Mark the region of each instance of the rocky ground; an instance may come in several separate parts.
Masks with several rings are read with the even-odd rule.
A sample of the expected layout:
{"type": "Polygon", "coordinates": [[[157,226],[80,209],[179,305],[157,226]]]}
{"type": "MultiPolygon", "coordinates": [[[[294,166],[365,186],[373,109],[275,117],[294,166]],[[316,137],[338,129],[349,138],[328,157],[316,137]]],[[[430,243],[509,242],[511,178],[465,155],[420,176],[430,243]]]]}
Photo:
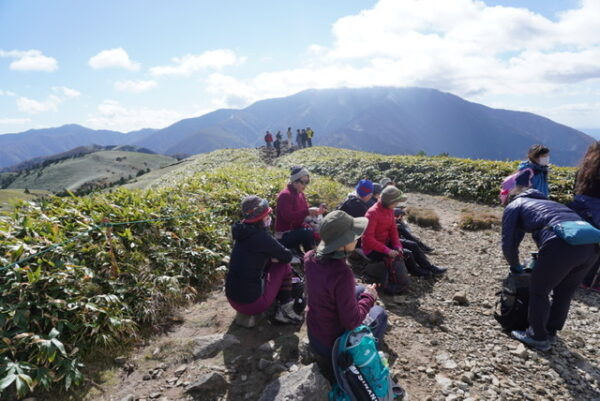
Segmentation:
{"type": "MultiPolygon", "coordinates": [[[[384,296],[379,300],[389,312],[390,326],[385,336],[385,347],[394,376],[408,392],[412,400],[600,400],[599,323],[600,294],[579,291],[573,303],[569,319],[557,345],[548,353],[529,350],[502,332],[493,317],[495,294],[507,270],[499,245],[499,229],[471,232],[460,230],[456,225],[461,211],[471,210],[501,213],[500,209],[468,204],[444,198],[410,193],[407,205],[435,209],[440,217],[442,229],[436,231],[413,226],[413,231],[437,250],[431,257],[436,264],[449,267],[447,275],[439,280],[415,279],[409,294],[394,297],[384,296]]],[[[129,355],[117,359],[112,378],[94,388],[83,398],[94,401],[207,400],[245,401],[254,400],[325,400],[327,384],[318,372],[307,349],[306,327],[274,326],[267,319],[253,330],[234,325],[235,314],[228,304],[221,288],[210,294],[207,299],[180,312],[180,322],[165,335],[155,338],[129,355]]],[[[534,245],[528,241],[523,248],[524,258],[534,245]]]]}

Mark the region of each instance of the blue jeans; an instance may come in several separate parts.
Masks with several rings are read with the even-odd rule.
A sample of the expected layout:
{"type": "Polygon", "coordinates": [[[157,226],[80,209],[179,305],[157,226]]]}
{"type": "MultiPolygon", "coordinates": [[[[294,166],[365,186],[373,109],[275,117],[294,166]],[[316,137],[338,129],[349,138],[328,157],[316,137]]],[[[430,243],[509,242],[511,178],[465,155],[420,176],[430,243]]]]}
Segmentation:
{"type": "MultiPolygon", "coordinates": [[[[382,341],[385,332],[387,328],[387,315],[384,308],[378,305],[374,305],[370,310],[363,323],[364,324],[370,327],[371,331],[378,341],[378,348],[382,341]]],[[[309,334],[308,336],[309,340],[309,343],[314,352],[324,357],[329,361],[331,360],[332,347],[327,347],[309,334]]],[[[355,293],[357,300],[361,293],[365,290],[365,286],[359,285],[355,287],[355,293]]]]}

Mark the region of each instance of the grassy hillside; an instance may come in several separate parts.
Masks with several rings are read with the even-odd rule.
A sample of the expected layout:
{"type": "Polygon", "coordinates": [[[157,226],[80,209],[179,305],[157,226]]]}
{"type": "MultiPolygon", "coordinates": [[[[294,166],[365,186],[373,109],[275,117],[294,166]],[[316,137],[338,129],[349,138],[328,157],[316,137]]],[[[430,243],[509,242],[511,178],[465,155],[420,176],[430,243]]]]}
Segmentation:
{"type": "MultiPolygon", "coordinates": [[[[288,171],[259,164],[255,153],[243,151],[222,151],[197,157],[186,170],[164,178],[159,186],[146,191],[119,189],[113,192],[83,197],[54,197],[41,201],[39,205],[21,204],[11,214],[0,220],[0,333],[0,389],[5,395],[17,391],[23,395],[35,389],[68,388],[83,381],[82,361],[100,352],[132,343],[141,332],[160,323],[174,307],[203,293],[224,270],[222,258],[230,252],[229,224],[239,218],[239,203],[244,196],[255,193],[272,201],[287,181],[288,171]],[[16,265],[12,263],[46,249],[51,250],[16,265]],[[109,228],[99,225],[105,219],[117,224],[109,228]]],[[[325,178],[315,176],[307,194],[311,203],[338,203],[346,191],[342,185],[325,178]]]]}
{"type": "Polygon", "coordinates": [[[176,159],[167,156],[134,152],[110,151],[101,151],[70,159],[63,160],[44,167],[21,171],[7,188],[11,189],[18,188],[41,189],[53,192],[60,192],[65,190],[74,191],[103,187],[118,182],[123,183],[150,169],[160,168],[176,162],[176,159]]]}
{"type": "MultiPolygon", "coordinates": [[[[330,177],[346,185],[355,185],[359,179],[366,178],[377,181],[386,176],[395,180],[400,188],[407,191],[449,196],[457,199],[493,205],[497,205],[499,188],[502,179],[516,170],[518,162],[505,162],[464,159],[448,157],[406,156],[386,156],[377,154],[326,147],[316,147],[298,151],[281,158],[277,161],[277,166],[286,168],[295,164],[302,164],[314,173],[330,177]]],[[[550,182],[551,198],[563,202],[568,201],[572,196],[575,168],[552,167],[550,174],[550,182]]]]}
{"type": "Polygon", "coordinates": [[[13,204],[21,200],[31,200],[39,198],[41,196],[48,195],[52,194],[50,192],[42,190],[31,190],[26,193],[25,190],[19,189],[5,189],[0,191],[0,211],[4,210],[8,210],[11,208],[11,204],[13,204]]]}

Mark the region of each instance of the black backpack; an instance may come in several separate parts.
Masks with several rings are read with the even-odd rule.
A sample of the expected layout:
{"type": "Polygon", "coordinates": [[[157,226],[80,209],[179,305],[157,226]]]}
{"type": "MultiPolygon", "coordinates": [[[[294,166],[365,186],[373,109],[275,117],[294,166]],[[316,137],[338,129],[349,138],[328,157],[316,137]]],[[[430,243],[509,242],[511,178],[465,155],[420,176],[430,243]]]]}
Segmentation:
{"type": "Polygon", "coordinates": [[[527,272],[515,274],[511,272],[503,281],[502,288],[496,295],[498,297],[494,314],[495,319],[497,320],[505,331],[520,330],[524,330],[529,326],[528,316],[529,294],[529,289],[531,277],[531,273],[527,272]]]}

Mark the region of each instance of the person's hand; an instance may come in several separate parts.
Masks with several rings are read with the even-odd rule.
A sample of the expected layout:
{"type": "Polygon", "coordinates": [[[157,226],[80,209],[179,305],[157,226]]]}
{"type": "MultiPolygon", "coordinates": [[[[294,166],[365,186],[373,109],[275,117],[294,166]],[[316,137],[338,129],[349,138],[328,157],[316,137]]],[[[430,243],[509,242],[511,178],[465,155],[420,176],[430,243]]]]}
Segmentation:
{"type": "Polygon", "coordinates": [[[323,213],[320,208],[315,207],[311,207],[310,209],[309,207],[309,215],[312,216],[317,216],[323,213]]]}
{"type": "Polygon", "coordinates": [[[364,292],[370,295],[375,299],[373,300],[377,300],[378,296],[378,295],[375,283],[370,285],[367,285],[364,292]]]}
{"type": "Polygon", "coordinates": [[[275,258],[271,258],[271,262],[274,263],[280,263],[279,259],[275,258]]]}
{"type": "Polygon", "coordinates": [[[396,258],[401,253],[397,250],[391,250],[388,254],[388,256],[392,258],[396,258]]]}

